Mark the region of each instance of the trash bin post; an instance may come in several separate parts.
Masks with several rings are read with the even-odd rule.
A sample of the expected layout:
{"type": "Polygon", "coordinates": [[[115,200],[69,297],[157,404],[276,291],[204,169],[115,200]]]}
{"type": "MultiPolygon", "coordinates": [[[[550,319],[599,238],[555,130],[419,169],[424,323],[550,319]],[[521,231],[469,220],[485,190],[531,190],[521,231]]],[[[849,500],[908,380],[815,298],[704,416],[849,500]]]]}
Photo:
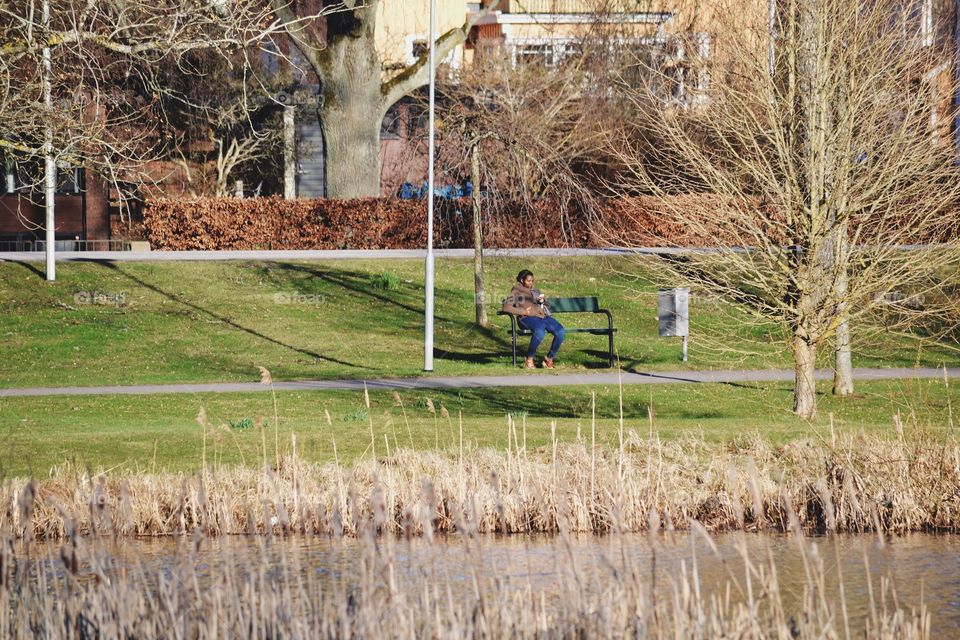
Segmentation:
{"type": "Polygon", "coordinates": [[[658,289],[658,336],[663,337],[682,337],[682,361],[686,363],[688,359],[689,297],[689,288],[658,289]]]}

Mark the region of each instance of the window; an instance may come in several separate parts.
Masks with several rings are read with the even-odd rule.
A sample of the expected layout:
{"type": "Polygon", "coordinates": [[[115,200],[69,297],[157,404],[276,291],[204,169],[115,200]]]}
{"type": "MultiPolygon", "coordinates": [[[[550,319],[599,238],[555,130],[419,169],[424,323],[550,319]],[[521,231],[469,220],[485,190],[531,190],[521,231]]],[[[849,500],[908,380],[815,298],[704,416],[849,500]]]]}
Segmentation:
{"type": "Polygon", "coordinates": [[[935,37],[933,0],[903,0],[893,5],[889,20],[890,28],[903,34],[904,41],[912,46],[933,47],[935,37]]]}
{"type": "Polygon", "coordinates": [[[581,54],[582,49],[578,41],[567,38],[542,38],[540,39],[514,39],[509,44],[511,60],[513,66],[530,64],[550,68],[554,68],[566,60],[581,54]]]}
{"type": "Polygon", "coordinates": [[[68,165],[59,165],[57,168],[57,178],[56,193],[59,195],[79,195],[81,192],[82,178],[82,169],[77,167],[71,167],[68,165]]]}
{"type": "Polygon", "coordinates": [[[706,103],[710,83],[709,62],[711,53],[710,38],[708,34],[698,33],[691,36],[677,36],[656,39],[645,54],[641,56],[640,64],[650,64],[649,72],[654,74],[653,86],[656,92],[665,103],[680,106],[706,103]]]}
{"type": "Polygon", "coordinates": [[[414,61],[427,54],[429,50],[429,43],[425,38],[411,41],[411,49],[410,53],[411,57],[414,61]]]}
{"type": "Polygon", "coordinates": [[[380,134],[380,139],[396,139],[400,137],[401,133],[404,111],[407,110],[398,103],[390,107],[387,111],[381,125],[380,134]]]}

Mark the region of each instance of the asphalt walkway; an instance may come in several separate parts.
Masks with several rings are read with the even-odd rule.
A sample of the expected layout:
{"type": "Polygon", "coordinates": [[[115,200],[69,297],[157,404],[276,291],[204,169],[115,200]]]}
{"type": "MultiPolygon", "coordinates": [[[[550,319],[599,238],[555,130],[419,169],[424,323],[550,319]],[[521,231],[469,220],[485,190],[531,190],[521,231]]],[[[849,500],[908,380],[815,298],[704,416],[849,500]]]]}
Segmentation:
{"type": "MultiPolygon", "coordinates": [[[[541,373],[523,375],[391,378],[365,380],[327,380],[275,381],[272,388],[284,391],[358,390],[365,388],[386,390],[425,389],[453,389],[503,387],[582,385],[618,385],[724,383],[732,384],[743,383],[792,381],[794,373],[786,370],[718,370],[714,371],[665,371],[661,372],[541,373]]],[[[9,388],[0,390],[0,398],[9,397],[170,394],[183,393],[229,393],[270,391],[271,387],[257,382],[236,382],[106,386],[9,388]]],[[[942,378],[946,374],[942,368],[856,368],[853,372],[855,380],[909,379],[942,378]]],[[[832,379],[832,369],[817,370],[817,379],[832,379]]],[[[947,368],[946,375],[954,379],[960,378],[960,368],[947,368]]]]}
{"type": "MultiPolygon", "coordinates": [[[[426,255],[426,249],[361,249],[355,250],[200,250],[176,251],[57,251],[55,257],[58,262],[167,262],[190,261],[226,261],[233,260],[256,261],[323,260],[387,259],[423,259],[426,255]]],[[[546,248],[484,249],[484,255],[492,257],[564,257],[568,256],[671,255],[709,254],[730,250],[740,252],[749,250],[741,248],[724,249],[717,247],[611,247],[607,248],[546,248]]],[[[20,263],[43,262],[46,255],[41,251],[0,252],[0,262],[16,262],[20,263]]],[[[471,258],[474,254],[474,249],[434,249],[434,255],[438,258],[471,258]]],[[[924,250],[941,245],[900,245],[903,251],[924,250]]]]}
{"type": "MultiPolygon", "coordinates": [[[[57,251],[56,261],[131,262],[227,261],[232,260],[257,261],[382,259],[423,259],[426,255],[425,249],[374,249],[370,250],[201,250],[179,251],[57,251]]],[[[547,248],[525,248],[521,249],[484,249],[484,255],[495,257],[551,257],[621,255],[625,253],[648,253],[652,254],[675,253],[682,250],[665,248],[610,249],[547,248]]],[[[44,252],[0,252],[0,262],[43,262],[45,258],[44,252]]],[[[474,249],[436,249],[433,254],[438,258],[471,258],[474,254],[474,249]]]]}

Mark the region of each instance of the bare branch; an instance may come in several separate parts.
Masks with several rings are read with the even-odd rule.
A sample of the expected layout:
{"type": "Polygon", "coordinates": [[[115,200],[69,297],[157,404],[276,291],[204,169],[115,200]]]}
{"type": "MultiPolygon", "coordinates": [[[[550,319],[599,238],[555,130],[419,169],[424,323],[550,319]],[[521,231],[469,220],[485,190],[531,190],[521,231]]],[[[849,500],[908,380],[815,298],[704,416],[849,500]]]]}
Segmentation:
{"type": "MultiPolygon", "coordinates": [[[[415,62],[400,73],[382,84],[381,89],[381,109],[383,113],[399,100],[413,91],[429,82],[429,51],[418,58],[415,62]]],[[[435,56],[438,61],[442,59],[459,45],[465,42],[470,31],[481,19],[499,6],[500,0],[496,0],[467,20],[463,26],[452,29],[438,37],[435,43],[435,56]]]]}

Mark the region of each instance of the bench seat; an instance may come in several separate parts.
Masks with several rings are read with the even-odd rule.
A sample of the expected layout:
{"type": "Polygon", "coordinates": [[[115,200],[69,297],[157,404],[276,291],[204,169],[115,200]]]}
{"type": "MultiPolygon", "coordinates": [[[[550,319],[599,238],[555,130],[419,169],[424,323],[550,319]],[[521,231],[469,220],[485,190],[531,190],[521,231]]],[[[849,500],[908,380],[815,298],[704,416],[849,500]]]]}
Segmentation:
{"type": "MultiPolygon", "coordinates": [[[[564,327],[565,333],[587,333],[593,335],[608,335],[608,349],[609,365],[612,369],[615,365],[614,346],[614,335],[617,330],[614,326],[611,311],[599,307],[598,297],[583,297],[548,298],[549,306],[552,315],[564,313],[586,313],[601,314],[606,316],[606,326],[585,328],[577,327],[564,327]]],[[[512,350],[513,365],[517,365],[517,335],[524,336],[533,334],[530,330],[524,328],[519,325],[517,316],[501,311],[496,314],[510,316],[511,322],[512,350]]]]}

